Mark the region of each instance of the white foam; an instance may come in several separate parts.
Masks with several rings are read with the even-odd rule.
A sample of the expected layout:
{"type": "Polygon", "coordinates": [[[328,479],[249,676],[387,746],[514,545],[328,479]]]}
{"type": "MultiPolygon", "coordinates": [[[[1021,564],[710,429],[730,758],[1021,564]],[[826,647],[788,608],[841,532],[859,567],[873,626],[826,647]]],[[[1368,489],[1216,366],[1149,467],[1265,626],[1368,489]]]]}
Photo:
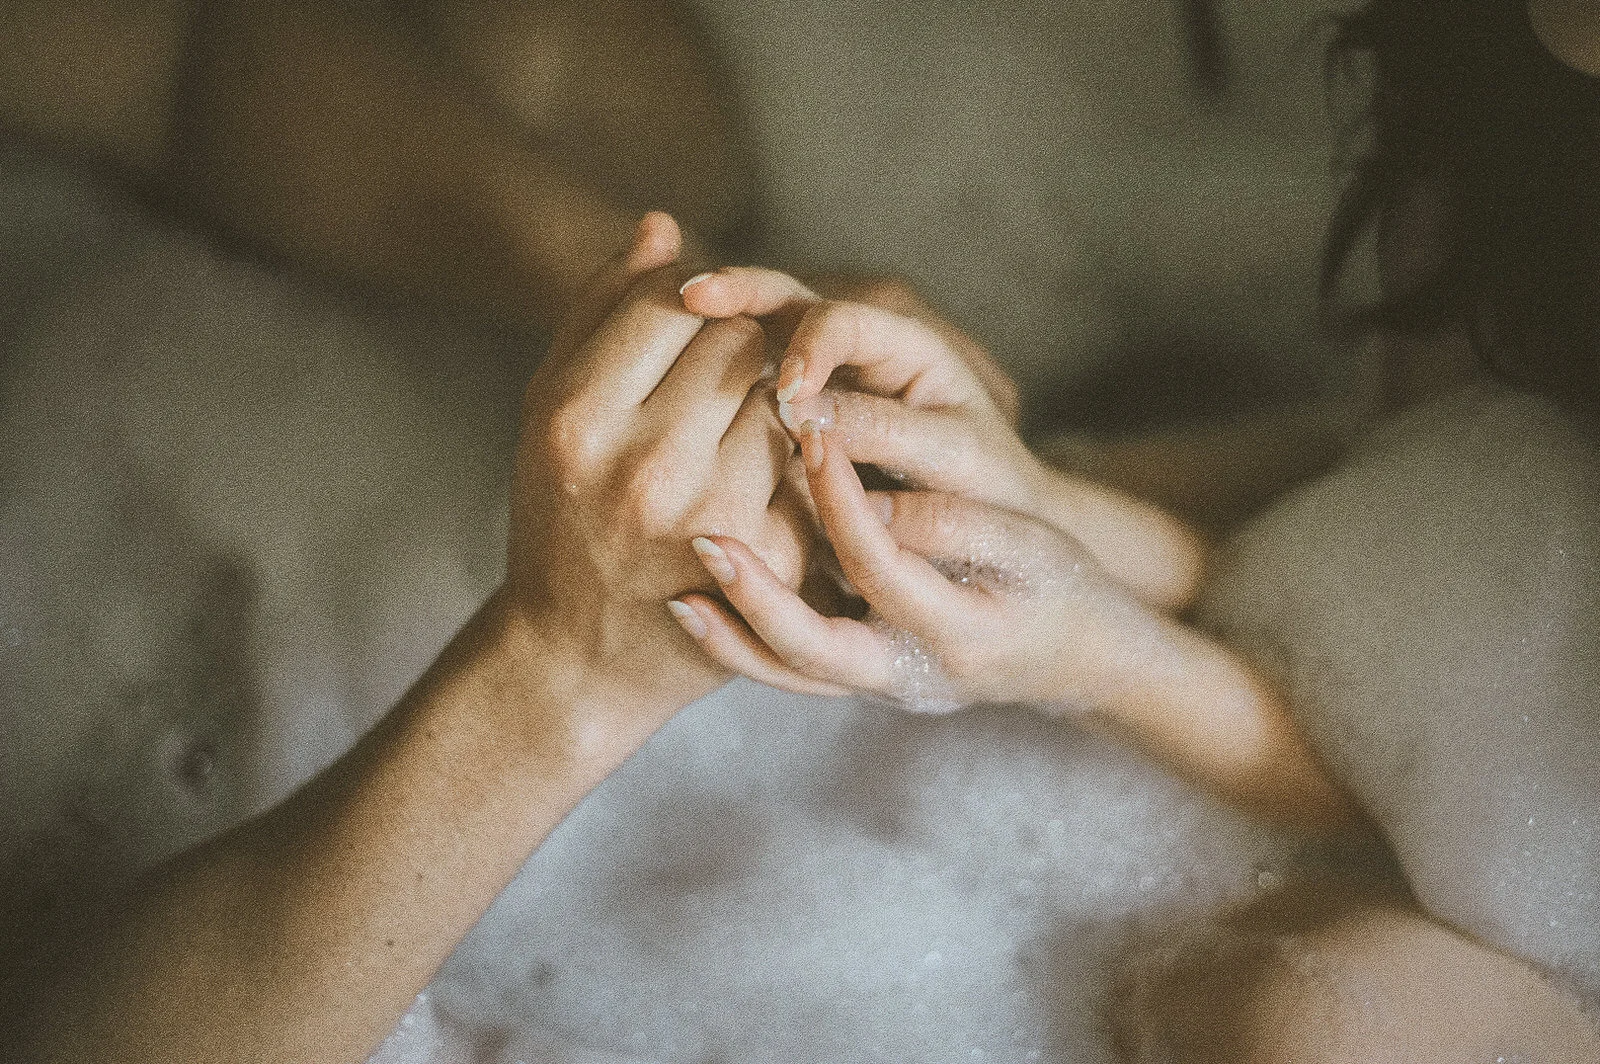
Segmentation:
{"type": "Polygon", "coordinates": [[[1280,673],[1319,752],[1386,829],[1420,902],[1439,918],[1567,978],[1600,1002],[1600,629],[1600,455],[1546,403],[1487,385],[1466,390],[1407,416],[1370,442],[1346,468],[1286,498],[1242,533],[1207,597],[1206,615],[1280,673]]]}

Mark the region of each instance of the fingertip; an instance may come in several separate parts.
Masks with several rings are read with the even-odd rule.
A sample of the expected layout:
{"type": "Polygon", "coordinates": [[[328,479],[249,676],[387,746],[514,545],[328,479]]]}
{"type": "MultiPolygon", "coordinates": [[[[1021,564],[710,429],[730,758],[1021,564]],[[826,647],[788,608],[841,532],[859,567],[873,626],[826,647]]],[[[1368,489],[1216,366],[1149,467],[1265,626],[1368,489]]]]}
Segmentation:
{"type": "Polygon", "coordinates": [[[698,294],[691,296],[690,290],[700,285],[716,276],[715,271],[706,271],[695,275],[684,282],[679,289],[679,294],[684,297],[687,305],[691,299],[698,298],[698,294]]]}
{"type": "Polygon", "coordinates": [[[736,316],[744,311],[737,299],[730,299],[730,278],[722,271],[707,271],[696,275],[685,282],[680,291],[685,308],[696,315],[707,318],[727,318],[736,316]]]}
{"type": "Polygon", "coordinates": [[[738,573],[724,547],[707,537],[694,537],[690,545],[704,567],[719,584],[727,585],[736,581],[738,573]]]}
{"type": "Polygon", "coordinates": [[[786,359],[780,367],[776,397],[779,402],[785,404],[792,403],[799,394],[804,383],[805,364],[786,359]]]}
{"type": "Polygon", "coordinates": [[[682,248],[682,231],[675,219],[668,213],[661,211],[651,211],[642,216],[636,228],[627,259],[631,271],[643,271],[658,268],[675,262],[682,248]]]}

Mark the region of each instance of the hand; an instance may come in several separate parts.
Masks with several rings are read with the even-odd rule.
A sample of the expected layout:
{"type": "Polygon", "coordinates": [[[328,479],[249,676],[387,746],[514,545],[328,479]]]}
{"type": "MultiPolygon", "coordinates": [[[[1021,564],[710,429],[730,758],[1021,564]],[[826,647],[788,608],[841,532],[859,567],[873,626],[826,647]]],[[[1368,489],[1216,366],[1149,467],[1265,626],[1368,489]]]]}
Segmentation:
{"type": "Polygon", "coordinates": [[[706,594],[684,597],[696,623],[684,625],[725,666],[781,688],[821,693],[867,692],[897,699],[919,710],[948,710],[970,702],[1028,701],[1046,704],[1096,706],[1114,701],[1131,682],[1127,647],[1150,647],[1162,633],[1160,621],[1100,570],[1088,552],[1058,530],[1024,515],[938,491],[865,492],[837,433],[808,422],[801,440],[815,506],[845,575],[873,609],[867,621],[822,616],[784,586],[738,537],[710,536],[695,545],[737,617],[706,594]]]}
{"type": "Polygon", "coordinates": [[[1204,551],[1198,537],[1178,519],[1129,496],[1047,468],[1022,442],[990,385],[980,375],[989,360],[976,361],[964,349],[977,347],[946,325],[938,328],[873,305],[824,300],[795,279],[774,270],[732,267],[698,277],[683,290],[684,306],[709,318],[743,314],[769,319],[790,336],[777,379],[781,418],[792,432],[807,419],[832,428],[852,461],[874,465],[917,486],[957,494],[1032,517],[1078,541],[1103,570],[1145,602],[1171,610],[1187,605],[1198,584],[1204,551]],[[824,389],[835,378],[844,378],[854,391],[824,389]]]}
{"type": "Polygon", "coordinates": [[[950,321],[907,282],[895,277],[831,275],[810,280],[810,286],[824,298],[870,305],[918,322],[938,333],[981,383],[992,401],[1009,423],[1015,427],[1020,417],[1020,391],[1016,384],[1004,370],[985,350],[950,321]]]}
{"type": "Polygon", "coordinates": [[[600,271],[555,338],[550,354],[528,387],[513,479],[507,579],[503,595],[539,645],[542,669],[565,668],[571,683],[604,696],[627,711],[645,707],[670,712],[716,687],[727,676],[704,659],[669,619],[665,601],[707,582],[688,545],[695,536],[718,533],[737,536],[762,556],[780,584],[794,586],[802,569],[804,501],[782,481],[794,447],[774,414],[770,384],[760,383],[767,358],[762,329],[749,317],[735,316],[709,324],[683,309],[677,296],[681,234],[669,216],[652,213],[641,222],[631,249],[600,271]]]}
{"type": "Polygon", "coordinates": [[[682,601],[682,624],[715,661],[763,682],[800,692],[839,695],[860,691],[889,696],[919,711],[946,711],[970,702],[1032,702],[1059,711],[1071,708],[1094,713],[1181,772],[1227,796],[1302,823],[1343,824],[1353,813],[1299,734],[1281,698],[1232,652],[1141,603],[1098,567],[1087,552],[1058,530],[1029,517],[939,492],[866,492],[837,436],[811,421],[801,431],[804,464],[818,513],[844,572],[873,609],[867,621],[822,616],[777,580],[757,555],[734,537],[708,536],[695,546],[737,616],[706,594],[688,594],[682,601]]]}

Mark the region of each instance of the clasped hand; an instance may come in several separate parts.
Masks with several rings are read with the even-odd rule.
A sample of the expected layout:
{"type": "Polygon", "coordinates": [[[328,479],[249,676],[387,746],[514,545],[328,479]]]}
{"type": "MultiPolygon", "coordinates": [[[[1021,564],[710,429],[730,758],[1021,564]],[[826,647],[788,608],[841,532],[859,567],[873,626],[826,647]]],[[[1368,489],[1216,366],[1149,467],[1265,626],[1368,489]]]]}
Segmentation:
{"type": "Polygon", "coordinates": [[[1040,463],[1016,435],[991,363],[947,326],[863,303],[824,300],[795,279],[773,271],[733,267],[698,280],[685,291],[685,306],[711,319],[749,314],[789,333],[776,389],[781,419],[800,445],[813,510],[851,586],[872,610],[867,620],[824,616],[792,592],[738,536],[710,535],[695,544],[723,598],[693,593],[678,610],[687,630],[723,665],[776,686],[823,695],[865,691],[944,708],[970,701],[1017,701],[1098,707],[1125,697],[1153,674],[1148,667],[1171,627],[1154,605],[1178,605],[1192,587],[1198,547],[1188,532],[1161,513],[1062,477],[1040,463]],[[902,490],[868,492],[855,470],[868,463],[906,485],[902,490]]]}
{"type": "Polygon", "coordinates": [[[709,690],[731,671],[802,692],[903,694],[894,666],[910,643],[939,663],[953,701],[1008,700],[1094,704],[1113,696],[1127,679],[1130,649],[1154,645],[1159,621],[1150,606],[1183,597],[1171,555],[1196,552],[1182,530],[1163,516],[1069,483],[1042,465],[1015,435],[1000,375],[976,347],[945,326],[864,303],[828,301],[781,272],[734,268],[696,279],[680,293],[677,227],[663,215],[644,219],[631,249],[592,282],[529,388],[514,490],[507,587],[524,614],[593,676],[680,704],[709,690]],[[814,521],[830,543],[849,585],[873,611],[866,621],[822,614],[797,593],[814,521]],[[906,482],[904,490],[867,492],[854,463],[870,464],[906,482]],[[777,380],[767,380],[769,347],[784,349],[777,380]],[[699,653],[669,624],[669,610],[705,653],[699,653]]]}
{"type": "Polygon", "coordinates": [[[681,234],[670,216],[652,213],[642,220],[631,247],[596,275],[556,336],[549,355],[528,386],[512,485],[507,575],[501,598],[532,638],[543,671],[563,670],[584,700],[659,719],[719,685],[728,675],[684,638],[663,603],[708,582],[688,544],[699,535],[735,536],[759,557],[781,587],[798,585],[811,535],[802,497],[784,476],[796,449],[777,418],[770,384],[761,382],[769,358],[761,326],[745,315],[709,322],[685,309],[679,296],[681,234]]]}

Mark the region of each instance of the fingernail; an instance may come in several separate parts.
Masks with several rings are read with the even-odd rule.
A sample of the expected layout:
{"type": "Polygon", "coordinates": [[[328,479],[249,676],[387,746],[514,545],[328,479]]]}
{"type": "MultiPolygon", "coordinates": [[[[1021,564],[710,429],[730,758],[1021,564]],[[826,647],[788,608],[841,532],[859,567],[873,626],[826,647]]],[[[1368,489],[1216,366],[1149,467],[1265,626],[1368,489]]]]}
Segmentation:
{"type": "Polygon", "coordinates": [[[824,445],[821,428],[815,420],[806,420],[801,427],[800,433],[805,464],[809,470],[815,471],[822,467],[824,460],[824,445]]]}
{"type": "Polygon", "coordinates": [[[884,525],[888,526],[892,523],[894,515],[894,501],[892,495],[882,492],[872,492],[867,495],[869,503],[880,518],[884,525]]]}
{"type": "Polygon", "coordinates": [[[684,295],[690,288],[714,276],[716,271],[707,271],[696,275],[685,281],[679,290],[680,296],[684,295]]]}
{"type": "Polygon", "coordinates": [[[709,573],[721,584],[732,584],[737,578],[736,571],[725,551],[716,544],[705,537],[695,537],[690,544],[709,573]]]}
{"type": "Polygon", "coordinates": [[[707,634],[707,627],[692,607],[679,600],[670,600],[667,604],[669,611],[691,637],[697,640],[703,640],[707,634]]]}
{"type": "Polygon", "coordinates": [[[779,419],[790,432],[799,432],[806,421],[815,421],[820,429],[827,430],[835,425],[837,414],[837,405],[833,395],[823,392],[813,398],[796,403],[780,400],[778,404],[779,419]]]}
{"type": "Polygon", "coordinates": [[[791,383],[778,389],[776,396],[780,402],[791,402],[798,393],[803,382],[805,371],[804,363],[798,363],[791,383]]]}

